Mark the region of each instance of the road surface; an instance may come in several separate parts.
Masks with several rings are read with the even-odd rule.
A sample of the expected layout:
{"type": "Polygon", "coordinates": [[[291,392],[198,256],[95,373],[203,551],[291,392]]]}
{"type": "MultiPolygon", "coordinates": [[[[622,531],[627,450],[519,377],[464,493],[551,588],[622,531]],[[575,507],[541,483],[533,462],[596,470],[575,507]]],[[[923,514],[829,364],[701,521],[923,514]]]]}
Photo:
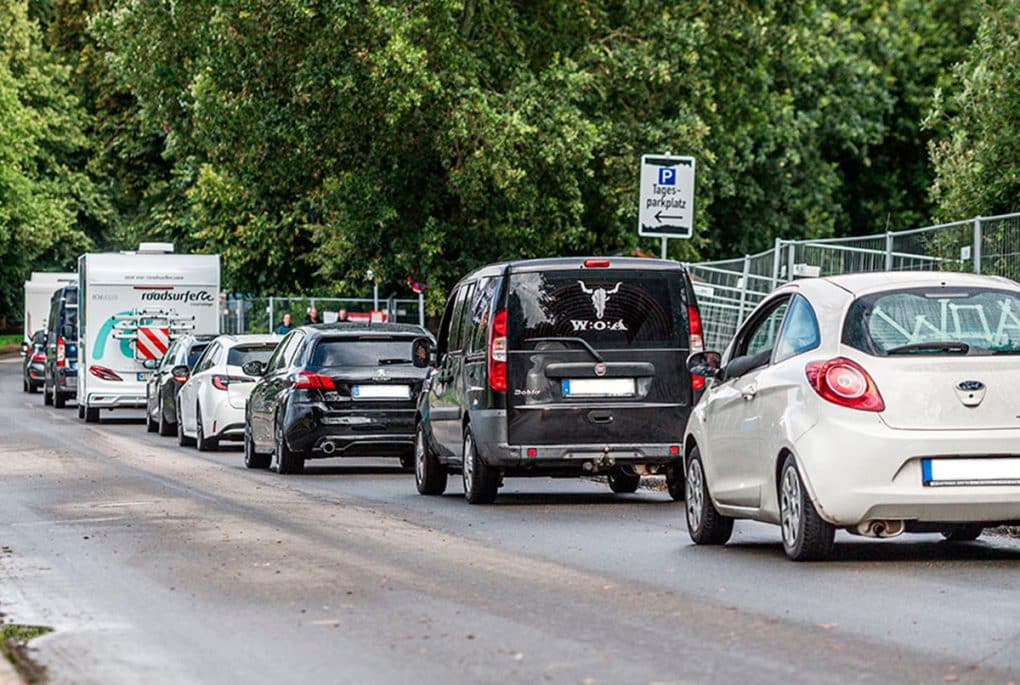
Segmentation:
{"type": "Polygon", "coordinates": [[[105,413],[99,426],[79,423],[74,409],[55,410],[21,391],[17,363],[0,364],[0,610],[6,621],[51,626],[55,631],[32,642],[32,655],[54,683],[617,683],[1020,682],[1020,541],[998,536],[956,545],[929,535],[874,541],[839,534],[836,560],[814,565],[787,562],[775,527],[739,522],[731,544],[723,548],[694,548],[685,531],[682,507],[658,491],[618,497],[594,481],[510,478],[493,506],[467,506],[457,476],[446,497],[417,496],[412,477],[387,460],[313,461],[303,477],[245,470],[239,449],[206,454],[145,432],[140,412],[105,413]]]}

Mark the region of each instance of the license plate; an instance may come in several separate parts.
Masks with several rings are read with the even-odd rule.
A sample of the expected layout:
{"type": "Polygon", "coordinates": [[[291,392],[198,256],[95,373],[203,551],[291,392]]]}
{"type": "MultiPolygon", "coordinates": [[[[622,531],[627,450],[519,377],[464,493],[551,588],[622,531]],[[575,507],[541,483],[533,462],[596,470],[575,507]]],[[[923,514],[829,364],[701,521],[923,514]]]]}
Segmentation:
{"type": "Polygon", "coordinates": [[[149,378],[150,373],[147,373],[140,372],[136,374],[137,381],[147,381],[148,377],[149,378]]]}
{"type": "Polygon", "coordinates": [[[567,397],[621,397],[634,396],[636,392],[635,380],[631,378],[585,378],[581,379],[562,379],[562,396],[567,397]]]}
{"type": "Polygon", "coordinates": [[[927,458],[922,460],[922,481],[924,486],[933,487],[985,485],[1020,485],[1020,458],[927,458]]]}
{"type": "Polygon", "coordinates": [[[354,385],[352,389],[352,397],[355,399],[398,399],[405,400],[410,399],[410,387],[406,385],[390,385],[374,384],[372,385],[354,385]]]}

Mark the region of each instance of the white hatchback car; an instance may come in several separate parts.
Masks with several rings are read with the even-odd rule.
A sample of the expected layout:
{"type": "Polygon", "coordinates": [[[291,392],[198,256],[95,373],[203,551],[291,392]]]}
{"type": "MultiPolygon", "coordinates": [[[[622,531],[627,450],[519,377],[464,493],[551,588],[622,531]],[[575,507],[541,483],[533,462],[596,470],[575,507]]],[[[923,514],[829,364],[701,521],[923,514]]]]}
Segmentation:
{"type": "MultiPolygon", "coordinates": [[[[187,380],[180,389],[177,400],[178,440],[182,446],[196,445],[200,451],[217,450],[220,440],[242,441],[244,434],[246,401],[258,379],[245,374],[242,367],[252,361],[267,362],[281,337],[270,335],[221,335],[214,339],[192,369],[187,380]]],[[[187,367],[178,367],[171,372],[175,375],[188,375],[187,367]]]]}
{"type": "Polygon", "coordinates": [[[823,559],[831,553],[836,528],[871,537],[891,537],[906,532],[940,532],[949,540],[975,540],[985,527],[1020,521],[1020,285],[1007,279],[964,274],[907,272],[862,274],[795,281],[772,292],[742,325],[722,356],[708,351],[690,356],[691,371],[714,379],[692,414],[685,439],[686,509],[690,536],[698,544],[725,544],[738,517],[780,524],[785,552],[794,560],[823,559]]]}

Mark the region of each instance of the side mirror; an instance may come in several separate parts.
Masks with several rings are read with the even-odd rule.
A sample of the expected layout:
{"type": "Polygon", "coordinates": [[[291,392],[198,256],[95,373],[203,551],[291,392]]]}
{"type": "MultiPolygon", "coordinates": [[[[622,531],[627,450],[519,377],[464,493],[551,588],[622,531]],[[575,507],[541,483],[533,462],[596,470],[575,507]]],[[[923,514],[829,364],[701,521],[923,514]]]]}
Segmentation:
{"type": "Polygon", "coordinates": [[[414,366],[418,368],[426,368],[432,365],[435,349],[434,343],[428,338],[422,337],[415,339],[412,344],[412,361],[414,366]]]}
{"type": "Polygon", "coordinates": [[[186,382],[190,376],[190,371],[186,365],[179,365],[171,368],[171,374],[174,380],[180,383],[186,382]]]}
{"type": "Polygon", "coordinates": [[[242,365],[242,371],[247,375],[253,377],[259,377],[265,374],[265,366],[261,361],[255,360],[251,360],[242,365]]]}
{"type": "Polygon", "coordinates": [[[720,375],[721,357],[720,353],[712,351],[693,353],[688,357],[687,364],[688,371],[692,374],[702,376],[708,378],[715,378],[720,375]]]}
{"type": "Polygon", "coordinates": [[[144,369],[150,370],[154,370],[159,364],[161,360],[155,359],[150,358],[143,360],[142,365],[144,369]]]}
{"type": "Polygon", "coordinates": [[[61,335],[66,340],[70,341],[76,338],[76,333],[74,327],[70,324],[64,324],[61,330],[61,335]]]}

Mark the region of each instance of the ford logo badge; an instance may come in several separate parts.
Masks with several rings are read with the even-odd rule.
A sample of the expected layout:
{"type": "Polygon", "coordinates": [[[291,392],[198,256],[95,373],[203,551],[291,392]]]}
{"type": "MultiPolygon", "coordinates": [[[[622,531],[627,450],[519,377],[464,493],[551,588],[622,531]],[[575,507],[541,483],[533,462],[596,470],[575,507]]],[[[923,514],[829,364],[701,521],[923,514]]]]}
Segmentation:
{"type": "Polygon", "coordinates": [[[957,387],[959,390],[967,392],[974,392],[979,391],[985,388],[985,384],[980,381],[974,380],[967,380],[959,383],[957,387]]]}

